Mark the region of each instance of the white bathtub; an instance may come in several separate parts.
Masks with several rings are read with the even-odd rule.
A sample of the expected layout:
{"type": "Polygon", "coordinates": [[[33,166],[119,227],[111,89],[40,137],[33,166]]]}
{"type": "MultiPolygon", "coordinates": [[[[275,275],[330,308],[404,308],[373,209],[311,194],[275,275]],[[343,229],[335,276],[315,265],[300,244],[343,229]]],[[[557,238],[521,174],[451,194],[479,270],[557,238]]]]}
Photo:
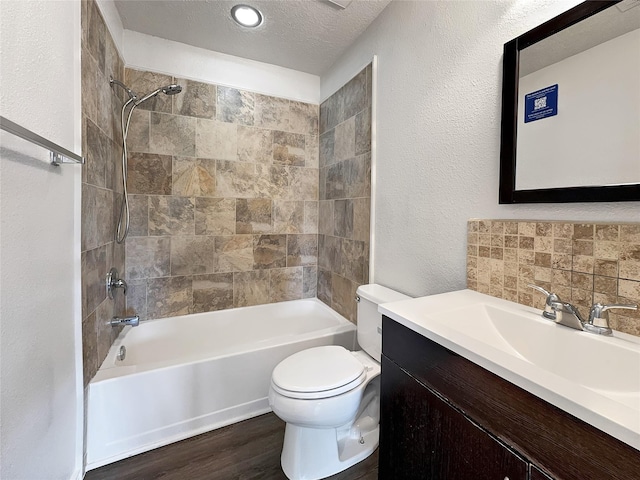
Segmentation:
{"type": "Polygon", "coordinates": [[[87,469],[92,469],[164,445],[270,411],[267,399],[272,369],[284,358],[300,350],[315,346],[335,344],[353,350],[355,342],[355,326],[317,299],[307,299],[148,321],[135,328],[126,327],[113,345],[106,359],[89,386],[87,438],[87,469]],[[122,362],[115,358],[121,346],[126,346],[126,357],[122,362]]]}

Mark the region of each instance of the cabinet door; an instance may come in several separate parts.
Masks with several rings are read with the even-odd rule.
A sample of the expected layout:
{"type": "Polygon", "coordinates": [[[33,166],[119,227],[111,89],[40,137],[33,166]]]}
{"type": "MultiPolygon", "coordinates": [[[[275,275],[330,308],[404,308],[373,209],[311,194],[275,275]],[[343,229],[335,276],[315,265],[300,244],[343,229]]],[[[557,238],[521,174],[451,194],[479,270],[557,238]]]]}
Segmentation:
{"type": "Polygon", "coordinates": [[[381,396],[381,431],[379,461],[379,480],[469,480],[527,480],[527,463],[401,369],[383,355],[382,359],[381,396]]]}
{"type": "Polygon", "coordinates": [[[530,480],[554,480],[549,476],[543,472],[533,465],[531,465],[530,476],[530,480]]]}

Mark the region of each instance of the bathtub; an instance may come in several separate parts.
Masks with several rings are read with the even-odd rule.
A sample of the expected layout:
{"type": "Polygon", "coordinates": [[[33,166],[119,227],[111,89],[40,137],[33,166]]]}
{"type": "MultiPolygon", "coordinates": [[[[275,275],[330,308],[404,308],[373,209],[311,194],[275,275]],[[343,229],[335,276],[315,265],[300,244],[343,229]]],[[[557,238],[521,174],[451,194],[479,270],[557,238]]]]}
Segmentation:
{"type": "Polygon", "coordinates": [[[355,326],[315,298],[147,321],[136,327],[125,327],[111,348],[103,364],[89,385],[87,420],[87,466],[88,470],[195,435],[268,412],[268,393],[272,369],[284,358],[300,350],[320,345],[340,345],[353,350],[355,342],[355,326]],[[117,355],[123,345],[126,349],[126,357],[118,361],[117,355]]]}

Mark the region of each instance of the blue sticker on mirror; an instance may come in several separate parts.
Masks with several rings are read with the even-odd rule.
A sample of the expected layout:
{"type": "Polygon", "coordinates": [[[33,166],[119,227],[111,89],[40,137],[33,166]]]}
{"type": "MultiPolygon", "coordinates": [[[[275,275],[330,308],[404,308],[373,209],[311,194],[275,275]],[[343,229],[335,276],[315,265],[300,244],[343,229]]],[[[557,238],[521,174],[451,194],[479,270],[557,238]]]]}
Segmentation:
{"type": "Polygon", "coordinates": [[[527,123],[548,117],[557,115],[558,111],[558,84],[556,84],[545,88],[525,95],[525,123],[527,123]]]}

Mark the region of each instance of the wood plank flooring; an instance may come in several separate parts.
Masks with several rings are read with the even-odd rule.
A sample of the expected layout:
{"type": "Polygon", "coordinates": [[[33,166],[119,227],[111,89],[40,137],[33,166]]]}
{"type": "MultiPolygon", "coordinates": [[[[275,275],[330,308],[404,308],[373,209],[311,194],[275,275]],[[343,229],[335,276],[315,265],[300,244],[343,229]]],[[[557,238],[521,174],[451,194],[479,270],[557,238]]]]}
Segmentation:
{"type": "MultiPolygon", "coordinates": [[[[280,457],[284,434],[285,425],[273,412],[135,456],[91,471],[86,474],[85,480],[258,480],[287,480],[280,466],[280,457]]],[[[345,471],[331,477],[330,480],[378,480],[378,450],[369,458],[345,471]]]]}

